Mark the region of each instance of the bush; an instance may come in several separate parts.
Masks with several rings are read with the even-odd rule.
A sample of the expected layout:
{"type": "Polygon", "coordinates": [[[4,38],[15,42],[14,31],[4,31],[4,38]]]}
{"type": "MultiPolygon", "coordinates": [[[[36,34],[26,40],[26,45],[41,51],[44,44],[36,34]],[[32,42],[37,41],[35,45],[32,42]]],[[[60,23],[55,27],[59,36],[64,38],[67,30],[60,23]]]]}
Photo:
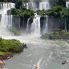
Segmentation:
{"type": "Polygon", "coordinates": [[[16,15],[22,17],[29,17],[34,16],[34,11],[33,11],[29,9],[23,8],[21,9],[12,9],[11,12],[12,15],[16,15]]]}
{"type": "Polygon", "coordinates": [[[58,31],[55,31],[48,34],[43,35],[42,38],[44,39],[48,39],[46,38],[51,39],[69,39],[69,32],[66,32],[62,30],[58,31]]]}
{"type": "Polygon", "coordinates": [[[11,39],[13,40],[8,39],[10,40],[1,39],[3,40],[0,40],[0,52],[7,52],[18,53],[22,51],[23,49],[23,45],[19,40],[11,39]]]}
{"type": "Polygon", "coordinates": [[[37,10],[37,14],[43,16],[47,15],[46,14],[46,10],[42,9],[44,10],[37,10]]]}

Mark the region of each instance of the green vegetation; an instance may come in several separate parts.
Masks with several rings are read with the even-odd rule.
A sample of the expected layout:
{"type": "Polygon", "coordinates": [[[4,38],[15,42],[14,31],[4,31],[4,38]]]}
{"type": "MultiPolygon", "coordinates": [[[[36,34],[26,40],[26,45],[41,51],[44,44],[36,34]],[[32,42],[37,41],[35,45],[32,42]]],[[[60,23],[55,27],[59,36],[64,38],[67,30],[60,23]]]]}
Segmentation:
{"type": "MultiPolygon", "coordinates": [[[[39,10],[37,11],[38,15],[42,15],[43,16],[48,15],[49,17],[58,18],[58,19],[61,23],[63,19],[64,21],[65,25],[64,23],[64,28],[66,32],[68,31],[69,23],[69,18],[68,20],[69,16],[69,9],[62,6],[56,6],[52,8],[46,11],[47,10],[39,10]]],[[[61,28],[60,27],[60,29],[61,29],[61,28]]]]}
{"type": "Polygon", "coordinates": [[[20,35],[21,33],[22,32],[18,29],[13,27],[9,30],[15,35],[20,35]]]}
{"type": "Polygon", "coordinates": [[[23,44],[21,43],[19,42],[21,41],[13,39],[9,40],[11,39],[8,40],[0,38],[0,52],[8,52],[17,53],[22,52],[23,48],[23,44]]]}
{"type": "Polygon", "coordinates": [[[51,9],[47,11],[47,15],[50,16],[59,17],[63,18],[61,17],[69,16],[69,9],[66,8],[61,6],[56,6],[51,9]]]}
{"type": "Polygon", "coordinates": [[[66,4],[66,0],[56,0],[55,6],[56,5],[64,6],[65,8],[66,4]]]}
{"type": "Polygon", "coordinates": [[[63,18],[64,17],[69,16],[69,9],[66,8],[61,6],[56,6],[52,8],[51,9],[46,11],[47,10],[42,9],[44,10],[38,10],[37,13],[39,15],[46,15],[55,17],[59,17],[63,18]]]}
{"type": "Polygon", "coordinates": [[[34,16],[34,11],[33,11],[29,9],[23,8],[21,9],[13,9],[11,10],[11,14],[16,15],[22,17],[28,17],[26,18],[33,16],[34,16]]]}
{"type": "Polygon", "coordinates": [[[12,54],[9,52],[0,52],[0,56],[1,56],[8,54],[12,54]]]}
{"type": "Polygon", "coordinates": [[[55,31],[44,35],[40,38],[46,39],[44,38],[53,39],[69,39],[69,32],[66,32],[62,30],[58,30],[60,31],[55,31]]]}
{"type": "Polygon", "coordinates": [[[37,14],[43,16],[45,16],[47,12],[47,11],[43,9],[44,10],[37,10],[37,14]]]}

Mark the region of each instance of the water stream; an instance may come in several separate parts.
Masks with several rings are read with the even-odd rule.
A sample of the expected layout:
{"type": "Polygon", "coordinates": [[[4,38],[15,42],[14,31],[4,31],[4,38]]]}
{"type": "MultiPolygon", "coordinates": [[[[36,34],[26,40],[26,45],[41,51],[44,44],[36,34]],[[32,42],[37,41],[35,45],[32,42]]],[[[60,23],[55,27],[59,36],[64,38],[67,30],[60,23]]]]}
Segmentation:
{"type": "MultiPolygon", "coordinates": [[[[28,40],[24,41],[27,45],[28,47],[28,49],[26,49],[20,54],[15,55],[15,56],[7,61],[6,64],[5,68],[9,69],[13,69],[11,68],[16,69],[34,69],[35,65],[37,64],[39,69],[68,69],[69,67],[69,63],[67,63],[64,65],[62,65],[62,62],[65,60],[69,60],[69,54],[68,56],[69,50],[69,44],[67,45],[66,46],[67,42],[63,41],[57,41],[43,40],[39,38],[38,39],[36,38],[34,39],[30,39],[27,41],[28,40]]],[[[22,39],[16,38],[17,39],[21,40],[22,39]]]]}

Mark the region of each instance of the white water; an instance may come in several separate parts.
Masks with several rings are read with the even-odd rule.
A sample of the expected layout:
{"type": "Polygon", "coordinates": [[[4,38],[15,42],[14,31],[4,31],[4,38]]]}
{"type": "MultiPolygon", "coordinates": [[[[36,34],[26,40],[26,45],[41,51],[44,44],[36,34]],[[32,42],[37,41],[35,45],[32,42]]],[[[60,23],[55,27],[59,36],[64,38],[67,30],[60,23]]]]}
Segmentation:
{"type": "Polygon", "coordinates": [[[69,1],[66,1],[66,7],[69,8],[69,1]]]}
{"type": "MultiPolygon", "coordinates": [[[[39,36],[40,38],[41,34],[41,33],[40,20],[41,16],[37,15],[37,13],[35,13],[35,15],[33,19],[33,23],[31,24],[31,34],[33,34],[35,36],[39,36]]],[[[36,11],[37,9],[36,5],[38,4],[39,5],[39,9],[42,10],[44,9],[47,10],[51,8],[50,5],[49,1],[43,1],[38,3],[40,4],[36,3],[34,2],[36,1],[31,1],[31,0],[29,1],[31,2],[27,3],[27,9],[31,8],[36,11]]],[[[43,30],[42,32],[44,32],[42,34],[47,33],[48,33],[48,16],[46,16],[46,19],[43,30]]],[[[29,23],[30,17],[27,22],[27,32],[29,32],[30,31],[29,27],[29,23]]]]}
{"type": "Polygon", "coordinates": [[[29,22],[31,18],[32,17],[28,18],[27,25],[27,30],[26,28],[28,34],[29,31],[30,33],[29,22]]]}
{"type": "Polygon", "coordinates": [[[43,33],[42,34],[48,33],[48,16],[46,15],[45,23],[43,29],[43,33]]]}
{"type": "Polygon", "coordinates": [[[1,9],[0,10],[0,14],[7,14],[7,11],[11,9],[11,8],[15,8],[15,4],[13,3],[0,3],[1,9]]]}
{"type": "Polygon", "coordinates": [[[26,3],[26,8],[29,9],[29,3],[26,3]]]}
{"type": "Polygon", "coordinates": [[[10,10],[10,9],[15,7],[15,4],[11,3],[0,3],[1,8],[0,11],[1,16],[0,27],[0,36],[7,36],[11,35],[11,34],[8,29],[12,27],[12,15],[7,15],[7,11],[10,10]]]}
{"type": "Polygon", "coordinates": [[[33,35],[38,36],[40,36],[40,17],[39,14],[38,16],[36,12],[35,14],[32,25],[31,26],[31,33],[33,33],[33,35]]]}
{"type": "Polygon", "coordinates": [[[48,33],[48,16],[46,16],[46,20],[45,27],[44,33],[48,33]]]}
{"type": "Polygon", "coordinates": [[[39,7],[40,11],[41,10],[45,9],[46,10],[50,9],[50,5],[49,1],[42,1],[44,2],[40,2],[39,7]]]}
{"type": "Polygon", "coordinates": [[[27,9],[31,9],[30,8],[35,11],[38,10],[43,10],[43,9],[47,10],[51,8],[50,3],[48,0],[44,1],[38,1],[40,2],[34,1],[29,0],[31,1],[27,3],[26,6],[27,9]]]}

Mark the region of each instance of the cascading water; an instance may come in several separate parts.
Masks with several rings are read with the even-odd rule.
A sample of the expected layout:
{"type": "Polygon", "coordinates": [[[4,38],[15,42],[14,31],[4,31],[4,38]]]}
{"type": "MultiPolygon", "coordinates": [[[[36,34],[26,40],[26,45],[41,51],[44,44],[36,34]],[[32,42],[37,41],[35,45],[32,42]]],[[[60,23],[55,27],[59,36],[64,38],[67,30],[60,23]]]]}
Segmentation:
{"type": "MultiPolygon", "coordinates": [[[[33,22],[31,26],[31,32],[38,36],[42,35],[41,34],[41,33],[40,21],[40,17],[42,16],[37,15],[37,12],[34,17],[33,22]]],[[[46,2],[40,2],[39,4],[39,8],[40,10],[45,9],[46,10],[50,9],[50,6],[49,1],[44,1],[46,2]]],[[[45,33],[49,32],[48,31],[48,16],[46,16],[46,20],[44,26],[43,33],[42,34],[45,33]]]]}
{"type": "Polygon", "coordinates": [[[35,35],[36,36],[40,36],[40,17],[39,14],[38,16],[36,12],[35,14],[32,25],[31,26],[31,33],[35,35]]]}
{"type": "Polygon", "coordinates": [[[48,16],[46,15],[45,23],[44,26],[43,33],[41,34],[48,33],[48,16]]]}
{"type": "Polygon", "coordinates": [[[44,1],[46,2],[40,2],[39,7],[40,11],[41,10],[45,9],[46,10],[50,9],[50,5],[49,1],[44,1]]]}
{"type": "Polygon", "coordinates": [[[27,25],[27,30],[26,28],[28,34],[30,32],[29,23],[29,22],[31,18],[32,17],[28,18],[27,25]]]}
{"type": "Polygon", "coordinates": [[[0,36],[7,35],[11,35],[11,34],[8,29],[9,28],[12,26],[12,15],[7,15],[8,10],[10,10],[10,9],[15,7],[15,4],[11,3],[0,3],[1,9],[0,8],[1,19],[0,24],[0,28],[1,32],[0,30],[0,36]],[[4,35],[4,33],[5,33],[5,34],[4,35]]]}
{"type": "Polygon", "coordinates": [[[69,8],[69,1],[66,2],[66,7],[69,8]]]}

